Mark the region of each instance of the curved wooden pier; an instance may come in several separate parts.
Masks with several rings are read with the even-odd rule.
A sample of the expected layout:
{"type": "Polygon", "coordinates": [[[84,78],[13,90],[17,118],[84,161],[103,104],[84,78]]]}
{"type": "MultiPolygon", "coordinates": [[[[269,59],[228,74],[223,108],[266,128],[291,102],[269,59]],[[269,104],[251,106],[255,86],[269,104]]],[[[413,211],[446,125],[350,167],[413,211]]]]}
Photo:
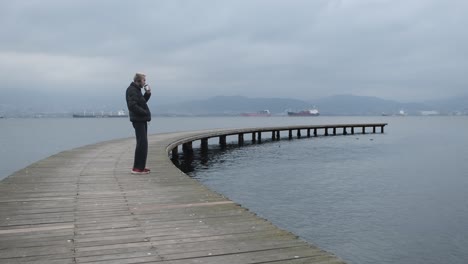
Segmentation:
{"type": "Polygon", "coordinates": [[[311,130],[316,135],[336,134],[340,128],[343,134],[353,134],[356,127],[365,133],[368,127],[375,133],[378,126],[382,130],[386,124],[353,124],[340,125],[214,130],[153,135],[149,137],[149,153],[148,166],[152,168],[152,174],[135,176],[128,173],[133,162],[134,139],[115,140],[82,147],[62,152],[35,163],[17,172],[0,182],[0,263],[173,263],[344,263],[337,258],[299,239],[294,235],[275,226],[222,196],[208,189],[176,168],[170,160],[168,154],[177,155],[178,146],[182,144],[185,154],[190,153],[193,140],[201,140],[201,148],[208,148],[208,138],[219,137],[221,146],[226,144],[226,136],[237,135],[238,143],[242,146],[244,133],[252,133],[251,141],[260,142],[262,133],[271,132],[272,139],[279,140],[281,131],[288,131],[288,138],[292,138],[293,130],[299,138],[304,130],[306,135],[311,137],[311,130]]]}

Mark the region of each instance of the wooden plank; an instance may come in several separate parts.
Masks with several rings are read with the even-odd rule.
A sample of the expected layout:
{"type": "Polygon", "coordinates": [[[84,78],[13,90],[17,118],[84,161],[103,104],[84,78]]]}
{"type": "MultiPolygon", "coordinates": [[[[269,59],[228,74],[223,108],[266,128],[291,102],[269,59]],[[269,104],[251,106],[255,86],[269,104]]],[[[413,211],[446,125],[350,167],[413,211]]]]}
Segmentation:
{"type": "Polygon", "coordinates": [[[0,230],[0,235],[9,234],[28,233],[32,232],[45,231],[53,230],[68,229],[73,229],[75,225],[71,224],[66,224],[68,225],[54,225],[39,227],[22,228],[12,229],[8,229],[0,230]]]}

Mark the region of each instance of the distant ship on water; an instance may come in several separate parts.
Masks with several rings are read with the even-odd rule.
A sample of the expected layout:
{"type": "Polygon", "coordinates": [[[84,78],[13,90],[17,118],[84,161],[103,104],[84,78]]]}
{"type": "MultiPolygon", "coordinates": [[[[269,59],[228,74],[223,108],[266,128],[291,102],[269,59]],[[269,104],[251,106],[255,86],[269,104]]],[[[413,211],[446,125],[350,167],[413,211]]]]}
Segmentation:
{"type": "Polygon", "coordinates": [[[82,113],[77,114],[73,114],[73,118],[123,118],[128,117],[128,115],[124,110],[120,110],[116,113],[114,114],[113,112],[107,113],[102,112],[99,114],[95,114],[94,112],[90,113],[86,113],[86,111],[85,111],[81,114],[82,113]]]}
{"type": "Polygon", "coordinates": [[[319,116],[320,114],[318,109],[316,108],[312,108],[314,109],[309,109],[300,111],[298,112],[294,112],[288,111],[288,116],[319,116]]]}
{"type": "Polygon", "coordinates": [[[241,113],[241,116],[252,117],[256,117],[260,116],[263,117],[267,117],[271,116],[271,114],[269,110],[263,110],[258,112],[252,113],[241,113]]]}
{"type": "Polygon", "coordinates": [[[407,116],[408,114],[407,112],[402,109],[397,113],[389,114],[390,113],[383,112],[382,111],[381,116],[407,116]]]}
{"type": "Polygon", "coordinates": [[[402,108],[398,113],[399,116],[407,116],[408,115],[402,108]]]}

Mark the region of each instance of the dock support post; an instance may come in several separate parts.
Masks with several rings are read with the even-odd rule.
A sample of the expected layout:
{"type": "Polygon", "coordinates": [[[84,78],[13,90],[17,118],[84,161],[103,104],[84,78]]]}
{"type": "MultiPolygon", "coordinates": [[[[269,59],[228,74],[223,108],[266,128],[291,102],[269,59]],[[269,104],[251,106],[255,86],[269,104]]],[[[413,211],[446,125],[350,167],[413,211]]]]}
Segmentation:
{"type": "Polygon", "coordinates": [[[275,131],[272,131],[272,141],[275,141],[276,137],[276,135],[275,131]]]}
{"type": "Polygon", "coordinates": [[[238,145],[241,146],[244,144],[244,135],[243,133],[239,133],[238,136],[238,145]]]}
{"type": "Polygon", "coordinates": [[[343,135],[347,135],[347,128],[345,127],[343,127],[343,135]]]}
{"type": "Polygon", "coordinates": [[[202,139],[201,140],[200,158],[200,160],[201,164],[206,165],[208,162],[208,138],[204,138],[202,139]]]}
{"type": "Polygon", "coordinates": [[[299,128],[297,131],[297,138],[301,138],[301,131],[299,128]]]}
{"type": "Polygon", "coordinates": [[[362,134],[366,134],[365,127],[364,125],[362,128],[362,134]]]}
{"type": "Polygon", "coordinates": [[[256,132],[258,133],[258,143],[261,143],[262,139],[262,132],[258,131],[260,132],[256,132]]]}
{"type": "Polygon", "coordinates": [[[208,138],[204,138],[202,139],[201,140],[201,148],[202,152],[207,152],[208,150],[208,138]]]}
{"type": "Polygon", "coordinates": [[[255,143],[256,141],[256,132],[252,132],[252,143],[255,143]]]}
{"type": "Polygon", "coordinates": [[[310,132],[310,128],[308,128],[307,131],[307,136],[309,139],[311,135],[310,132]]]}
{"type": "Polygon", "coordinates": [[[351,134],[354,135],[354,127],[351,127],[351,134]]]}
{"type": "Polygon", "coordinates": [[[324,135],[327,136],[328,136],[328,128],[325,128],[325,132],[324,135]]]}
{"type": "Polygon", "coordinates": [[[377,127],[373,126],[373,131],[374,135],[376,132],[376,128],[377,127]]]}
{"type": "Polygon", "coordinates": [[[280,135],[280,131],[278,131],[280,130],[276,131],[276,139],[279,140],[281,139],[280,135]]]}
{"type": "Polygon", "coordinates": [[[336,127],[334,127],[333,130],[333,135],[336,135],[336,127]]]}
{"type": "Polygon", "coordinates": [[[381,133],[384,133],[384,126],[381,126],[381,133]]]}
{"type": "Polygon", "coordinates": [[[176,147],[172,149],[172,159],[174,160],[178,160],[178,146],[176,146],[176,147]]]}
{"type": "Polygon", "coordinates": [[[185,170],[189,171],[193,170],[193,166],[192,165],[194,158],[194,156],[192,144],[194,142],[187,142],[182,145],[183,152],[184,156],[183,157],[183,161],[181,165],[185,170]]]}
{"type": "Polygon", "coordinates": [[[193,155],[193,151],[192,142],[188,142],[183,144],[183,150],[184,156],[189,156],[189,157],[193,155]]]}
{"type": "Polygon", "coordinates": [[[314,128],[314,132],[312,133],[314,133],[314,137],[317,137],[318,136],[317,132],[317,128],[314,128]]]}
{"type": "Polygon", "coordinates": [[[226,137],[227,136],[223,135],[219,137],[219,143],[221,147],[222,148],[224,148],[222,149],[226,148],[226,137]]]}
{"type": "Polygon", "coordinates": [[[292,131],[290,128],[289,133],[289,138],[291,141],[292,137],[292,131]]]}

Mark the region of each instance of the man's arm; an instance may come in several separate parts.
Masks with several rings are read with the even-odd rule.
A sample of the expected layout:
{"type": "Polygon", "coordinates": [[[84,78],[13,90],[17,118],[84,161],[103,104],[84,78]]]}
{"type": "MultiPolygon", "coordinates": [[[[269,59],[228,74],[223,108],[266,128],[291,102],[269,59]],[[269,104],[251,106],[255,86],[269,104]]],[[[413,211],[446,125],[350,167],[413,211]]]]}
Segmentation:
{"type": "Polygon", "coordinates": [[[127,98],[127,105],[129,110],[140,115],[146,115],[148,114],[146,110],[138,105],[137,100],[137,95],[134,93],[128,93],[127,98]]]}
{"type": "Polygon", "coordinates": [[[151,92],[146,91],[144,95],[144,99],[145,99],[147,103],[148,101],[149,100],[151,96],[151,92]]]}

